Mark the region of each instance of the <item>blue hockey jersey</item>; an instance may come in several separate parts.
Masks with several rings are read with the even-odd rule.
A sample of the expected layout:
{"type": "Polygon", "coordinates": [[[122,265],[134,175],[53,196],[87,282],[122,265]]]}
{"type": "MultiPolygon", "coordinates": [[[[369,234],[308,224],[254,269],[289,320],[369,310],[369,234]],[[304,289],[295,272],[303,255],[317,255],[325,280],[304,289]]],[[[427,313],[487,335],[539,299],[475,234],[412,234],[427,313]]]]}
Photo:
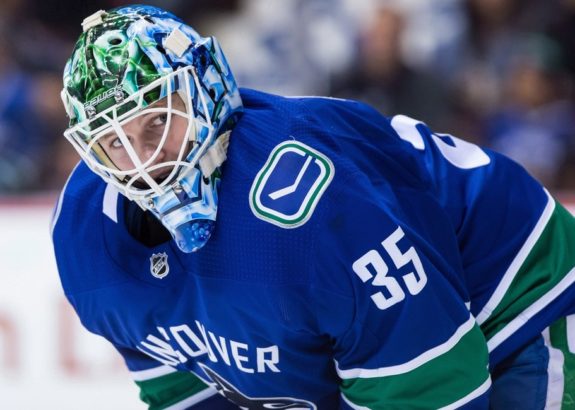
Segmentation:
{"type": "Polygon", "coordinates": [[[486,408],[490,382],[488,366],[492,367],[561,316],[575,311],[575,224],[572,217],[541,186],[512,161],[450,135],[434,133],[424,124],[403,115],[388,119],[361,103],[327,98],[285,98],[242,89],[245,112],[231,135],[227,161],[223,164],[216,229],[206,246],[196,253],[182,254],[171,240],[150,248],[133,238],[126,227],[125,199],[82,164],[73,171],[56,207],[52,237],[64,292],[87,329],[108,339],[123,356],[150,409],[220,408],[279,409],[453,408],[467,406],[486,408]]]}

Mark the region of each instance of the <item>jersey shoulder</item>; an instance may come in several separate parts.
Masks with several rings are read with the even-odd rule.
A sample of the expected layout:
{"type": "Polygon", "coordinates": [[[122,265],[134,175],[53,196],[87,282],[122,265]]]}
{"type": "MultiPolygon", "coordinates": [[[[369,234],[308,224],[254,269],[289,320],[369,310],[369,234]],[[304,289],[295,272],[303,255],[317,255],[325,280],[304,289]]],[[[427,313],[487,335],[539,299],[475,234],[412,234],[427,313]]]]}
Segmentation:
{"type": "MultiPolygon", "coordinates": [[[[82,161],[75,167],[61,193],[54,212],[52,224],[52,238],[57,265],[64,290],[67,295],[105,285],[110,277],[106,274],[105,261],[109,260],[103,233],[103,226],[105,219],[117,218],[116,208],[119,195],[110,195],[107,188],[107,184],[91,171],[82,161]]],[[[110,221],[116,225],[115,221],[110,221]]]]}
{"type": "Polygon", "coordinates": [[[370,106],[358,101],[330,97],[308,96],[280,96],[247,89],[243,89],[242,96],[245,108],[243,125],[262,131],[273,131],[272,135],[285,133],[292,134],[296,140],[299,134],[318,132],[328,135],[350,134],[347,138],[361,137],[361,139],[373,137],[380,139],[384,136],[395,138],[396,134],[391,125],[390,119],[386,117],[370,106]],[[369,135],[358,135],[358,130],[369,135]]]}
{"type": "Polygon", "coordinates": [[[71,173],[66,183],[61,192],[53,214],[52,225],[53,240],[59,240],[70,237],[71,232],[76,232],[83,227],[86,221],[92,221],[96,213],[101,212],[102,206],[102,200],[106,184],[97,176],[82,162],[79,162],[71,173]]]}
{"type": "Polygon", "coordinates": [[[245,106],[245,113],[232,135],[229,152],[230,167],[238,180],[251,185],[249,189],[250,206],[257,217],[283,227],[297,227],[307,222],[318,205],[340,190],[359,189],[375,190],[384,184],[400,187],[406,186],[426,190],[428,178],[423,164],[419,163],[407,144],[398,137],[389,120],[367,105],[355,101],[316,97],[283,97],[246,90],[242,95],[245,106]],[[356,184],[361,179],[365,184],[356,184]]]}
{"type": "MultiPolygon", "coordinates": [[[[85,163],[82,161],[78,163],[69,176],[67,181],[61,192],[57,206],[61,208],[65,203],[68,207],[74,203],[81,204],[83,208],[87,206],[92,208],[97,204],[101,204],[100,198],[106,186],[105,182],[91,171],[85,163]]],[[[59,217],[54,220],[55,223],[59,222],[59,217]]]]}

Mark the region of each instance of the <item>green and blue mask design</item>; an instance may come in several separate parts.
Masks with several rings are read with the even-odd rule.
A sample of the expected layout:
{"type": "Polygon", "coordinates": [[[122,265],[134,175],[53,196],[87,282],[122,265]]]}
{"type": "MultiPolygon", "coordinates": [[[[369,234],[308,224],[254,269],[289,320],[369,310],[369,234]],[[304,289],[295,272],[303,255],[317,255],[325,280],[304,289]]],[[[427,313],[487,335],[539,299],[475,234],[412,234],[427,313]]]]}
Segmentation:
{"type": "Polygon", "coordinates": [[[216,38],[203,37],[172,14],[156,7],[135,5],[97,13],[84,20],[84,29],[64,70],[64,86],[62,97],[70,123],[65,135],[91,169],[128,198],[154,213],[171,233],[179,247],[187,253],[202,247],[210,237],[217,214],[220,167],[225,158],[230,130],[241,114],[242,104],[237,84],[216,38]],[[161,124],[155,140],[156,146],[151,155],[144,157],[125,130],[130,121],[155,116],[161,124]],[[165,152],[168,145],[174,146],[174,139],[177,143],[174,156],[167,158],[165,152]],[[113,147],[123,150],[123,161],[106,141],[115,140],[113,147]]]}

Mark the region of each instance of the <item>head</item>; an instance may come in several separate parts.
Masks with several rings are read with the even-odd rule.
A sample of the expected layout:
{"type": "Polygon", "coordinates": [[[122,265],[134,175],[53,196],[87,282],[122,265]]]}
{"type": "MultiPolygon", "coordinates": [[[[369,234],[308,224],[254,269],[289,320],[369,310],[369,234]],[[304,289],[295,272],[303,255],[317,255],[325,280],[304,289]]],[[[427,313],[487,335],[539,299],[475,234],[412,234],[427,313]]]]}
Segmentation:
{"type": "Polygon", "coordinates": [[[400,10],[387,5],[382,5],[375,8],[370,16],[370,20],[364,29],[360,51],[363,65],[366,72],[369,76],[375,79],[389,79],[394,77],[402,66],[401,41],[404,34],[405,24],[404,16],[400,10]]]}
{"type": "Polygon", "coordinates": [[[154,7],[136,5],[98,12],[84,20],[82,33],[64,70],[64,86],[62,97],[70,123],[65,135],[89,167],[128,198],[156,215],[171,233],[180,248],[187,252],[199,249],[209,238],[216,217],[220,166],[225,161],[229,132],[241,114],[242,106],[237,85],[220,47],[215,39],[202,37],[174,15],[154,7]]]}
{"type": "Polygon", "coordinates": [[[524,34],[520,42],[518,42],[510,56],[505,75],[505,84],[508,98],[513,105],[527,109],[536,109],[562,99],[565,91],[569,89],[567,82],[567,66],[565,62],[564,53],[560,45],[550,38],[540,34],[524,34]]]}

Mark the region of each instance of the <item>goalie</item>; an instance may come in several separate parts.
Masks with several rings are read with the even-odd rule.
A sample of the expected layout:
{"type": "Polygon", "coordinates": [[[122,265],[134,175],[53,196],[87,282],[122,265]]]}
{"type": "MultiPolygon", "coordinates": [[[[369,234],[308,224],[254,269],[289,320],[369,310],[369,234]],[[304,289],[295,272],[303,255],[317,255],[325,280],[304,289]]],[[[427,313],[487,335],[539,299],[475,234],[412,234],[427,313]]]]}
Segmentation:
{"type": "Polygon", "coordinates": [[[574,408],[575,404],[575,300],[575,220],[544,188],[511,160],[450,135],[433,132],[423,123],[400,114],[389,118],[358,102],[325,98],[288,98],[239,88],[215,38],[202,37],[171,13],[150,6],[127,6],[90,16],[64,71],[63,100],[71,123],[65,134],[82,158],[63,189],[54,214],[53,239],[63,290],[87,329],[108,339],[119,350],[150,409],[336,409],[485,408],[508,409],[574,408]]]}

